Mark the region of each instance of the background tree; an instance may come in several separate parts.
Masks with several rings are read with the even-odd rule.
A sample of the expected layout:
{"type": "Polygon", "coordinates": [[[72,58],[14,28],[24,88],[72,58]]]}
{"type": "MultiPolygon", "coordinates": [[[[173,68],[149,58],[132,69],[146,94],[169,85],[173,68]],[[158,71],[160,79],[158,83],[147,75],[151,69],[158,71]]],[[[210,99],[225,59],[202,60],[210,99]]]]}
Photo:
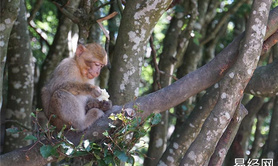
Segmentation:
{"type": "MultiPolygon", "coordinates": [[[[40,108],[40,89],[62,58],[73,54],[74,47],[79,43],[98,41],[102,43],[109,53],[111,67],[109,75],[107,69],[96,82],[108,89],[113,102],[116,106],[109,112],[118,112],[122,110],[135,109],[144,110],[141,114],[136,115],[144,119],[154,112],[162,112],[162,122],[153,128],[147,137],[142,138],[150,144],[141,150],[145,157],[139,157],[135,164],[142,165],[178,165],[182,164],[199,165],[235,165],[235,158],[247,158],[251,159],[263,157],[273,159],[277,163],[277,133],[275,121],[277,106],[278,81],[277,60],[277,31],[278,27],[277,2],[272,2],[268,0],[241,1],[237,0],[232,1],[204,0],[206,1],[186,0],[163,1],[159,0],[145,1],[141,0],[131,1],[92,1],[88,0],[74,1],[43,1],[23,0],[19,5],[26,4],[27,10],[30,14],[28,20],[31,40],[24,42],[30,44],[39,72],[15,77],[21,80],[35,76],[35,83],[33,108],[40,108]],[[113,12],[118,12],[117,17],[113,12]],[[109,30],[109,36],[105,29],[109,30]],[[105,33],[94,33],[101,31],[105,33]]],[[[5,165],[41,165],[58,160],[54,157],[44,158],[38,153],[42,142],[36,142],[32,145],[1,155],[0,162],[5,165]]],[[[74,143],[78,144],[83,134],[84,138],[97,142],[103,138],[102,133],[109,128],[107,114],[92,126],[84,133],[68,133],[66,137],[74,143]]],[[[6,32],[6,24],[13,23],[1,18],[0,30],[4,35],[3,48],[7,48],[5,43],[9,40],[9,47],[13,46],[13,36],[6,32]]],[[[11,10],[5,10],[10,7],[17,8],[19,4],[5,0],[1,7],[1,14],[7,18],[11,10]]],[[[8,106],[2,104],[1,114],[9,115],[9,106],[12,101],[10,97],[2,96],[7,100],[8,106]]],[[[13,72],[8,72],[8,77],[3,77],[4,66],[1,66],[1,86],[4,78],[11,82],[15,78],[13,72]]],[[[5,60],[6,52],[1,50],[1,61],[5,60]]],[[[9,89],[6,94],[19,97],[20,93],[13,94],[9,89]]],[[[25,106],[14,103],[13,108],[24,108],[25,106]]],[[[20,57],[24,57],[24,49],[19,49],[20,57]]],[[[12,59],[13,54],[8,52],[7,57],[12,59]]],[[[33,93],[26,95],[31,101],[33,93]]],[[[31,119],[24,119],[24,123],[29,123],[31,119]]],[[[26,31],[17,32],[26,35],[26,31]]],[[[8,134],[1,133],[1,138],[8,134]]],[[[26,62],[29,67],[32,62],[26,62]]],[[[9,123],[2,121],[1,125],[9,123]]],[[[8,139],[2,139],[3,144],[8,139]]],[[[18,142],[23,140],[19,137],[18,142]]]]}
{"type": "MultiPolygon", "coordinates": [[[[31,128],[30,115],[32,111],[33,92],[34,88],[33,86],[34,82],[33,77],[34,65],[32,53],[30,43],[30,39],[29,32],[27,28],[26,7],[25,9],[24,1],[20,1],[19,15],[17,18],[16,23],[13,27],[10,37],[9,41],[7,62],[8,80],[8,87],[7,106],[5,111],[6,123],[6,128],[10,128],[14,126],[18,123],[23,124],[27,129],[31,128]]],[[[7,152],[26,145],[31,144],[26,141],[22,141],[26,135],[22,133],[18,134],[7,134],[5,139],[4,152],[7,152]]]]}

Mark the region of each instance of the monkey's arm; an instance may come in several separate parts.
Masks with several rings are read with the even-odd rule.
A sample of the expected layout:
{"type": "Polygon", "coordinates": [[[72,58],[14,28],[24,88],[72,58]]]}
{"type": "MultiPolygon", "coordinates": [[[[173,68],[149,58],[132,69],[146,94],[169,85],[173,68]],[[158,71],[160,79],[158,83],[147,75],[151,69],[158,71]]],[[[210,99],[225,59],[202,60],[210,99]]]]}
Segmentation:
{"type": "Polygon", "coordinates": [[[61,89],[65,90],[73,94],[74,95],[92,95],[93,97],[97,97],[101,95],[101,92],[99,87],[86,83],[70,82],[68,82],[63,84],[60,86],[60,90],[61,89]]]}

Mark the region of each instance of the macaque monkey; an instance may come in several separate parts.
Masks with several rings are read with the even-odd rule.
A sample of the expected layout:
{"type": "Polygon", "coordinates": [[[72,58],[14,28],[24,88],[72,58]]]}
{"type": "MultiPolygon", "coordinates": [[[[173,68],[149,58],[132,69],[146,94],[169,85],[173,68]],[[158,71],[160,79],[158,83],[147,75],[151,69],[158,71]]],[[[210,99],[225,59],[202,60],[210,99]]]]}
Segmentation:
{"type": "Polygon", "coordinates": [[[42,101],[45,114],[50,121],[59,131],[66,125],[68,129],[71,126],[79,131],[83,131],[91,125],[107,111],[112,107],[112,103],[108,99],[109,96],[106,91],[99,88],[99,87],[92,84],[94,78],[98,77],[103,66],[107,65],[107,55],[104,49],[98,44],[93,43],[85,45],[78,45],[74,58],[66,58],[60,63],[54,71],[50,80],[42,89],[42,101]],[[102,95],[103,90],[108,96],[105,100],[96,99],[102,95]]]}

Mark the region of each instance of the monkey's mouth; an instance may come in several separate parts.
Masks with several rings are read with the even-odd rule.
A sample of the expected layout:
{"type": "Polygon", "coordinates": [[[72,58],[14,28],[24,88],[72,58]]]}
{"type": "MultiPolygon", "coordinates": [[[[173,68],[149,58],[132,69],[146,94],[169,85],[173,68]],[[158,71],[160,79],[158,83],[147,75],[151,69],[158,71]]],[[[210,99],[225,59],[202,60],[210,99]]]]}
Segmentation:
{"type": "Polygon", "coordinates": [[[90,79],[92,79],[96,77],[91,73],[88,72],[87,74],[87,78],[90,79]]]}
{"type": "Polygon", "coordinates": [[[99,74],[95,72],[88,72],[87,74],[87,78],[90,79],[92,79],[99,76],[99,74]]]}

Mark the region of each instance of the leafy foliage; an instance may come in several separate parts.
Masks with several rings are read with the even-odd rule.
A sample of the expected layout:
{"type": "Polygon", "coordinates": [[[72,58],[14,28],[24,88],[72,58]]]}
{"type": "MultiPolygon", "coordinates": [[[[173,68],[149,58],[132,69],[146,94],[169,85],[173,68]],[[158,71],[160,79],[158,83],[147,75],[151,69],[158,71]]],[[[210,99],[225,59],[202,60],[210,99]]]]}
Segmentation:
{"type": "MultiPolygon", "coordinates": [[[[77,146],[67,139],[64,134],[66,131],[66,126],[64,126],[62,130],[56,134],[55,127],[47,123],[46,128],[43,128],[39,125],[37,117],[39,110],[37,110],[36,114],[32,113],[31,116],[35,118],[34,122],[39,128],[36,135],[31,134],[26,136],[24,140],[31,140],[41,144],[40,151],[41,155],[45,158],[52,156],[58,158],[58,161],[67,158],[79,157],[83,156],[89,157],[92,161],[97,162],[97,164],[101,166],[112,165],[120,165],[121,162],[129,163],[133,165],[135,162],[134,155],[144,155],[138,150],[133,148],[135,144],[139,141],[139,139],[147,134],[149,129],[160,122],[161,118],[161,114],[152,114],[145,119],[143,119],[139,116],[135,116],[133,117],[127,116],[125,111],[118,114],[111,114],[109,118],[114,122],[110,126],[110,131],[106,131],[102,134],[106,137],[100,142],[96,143],[89,140],[84,140],[84,135],[77,146]],[[115,126],[114,123],[118,123],[120,120],[121,126],[115,126]],[[47,140],[48,144],[45,143],[41,140],[47,140]]],[[[23,131],[21,129],[15,128],[12,128],[5,130],[13,134],[23,131]]],[[[140,114],[142,111],[137,110],[135,114],[140,114]]],[[[70,130],[74,130],[72,127],[70,130]]]]}

